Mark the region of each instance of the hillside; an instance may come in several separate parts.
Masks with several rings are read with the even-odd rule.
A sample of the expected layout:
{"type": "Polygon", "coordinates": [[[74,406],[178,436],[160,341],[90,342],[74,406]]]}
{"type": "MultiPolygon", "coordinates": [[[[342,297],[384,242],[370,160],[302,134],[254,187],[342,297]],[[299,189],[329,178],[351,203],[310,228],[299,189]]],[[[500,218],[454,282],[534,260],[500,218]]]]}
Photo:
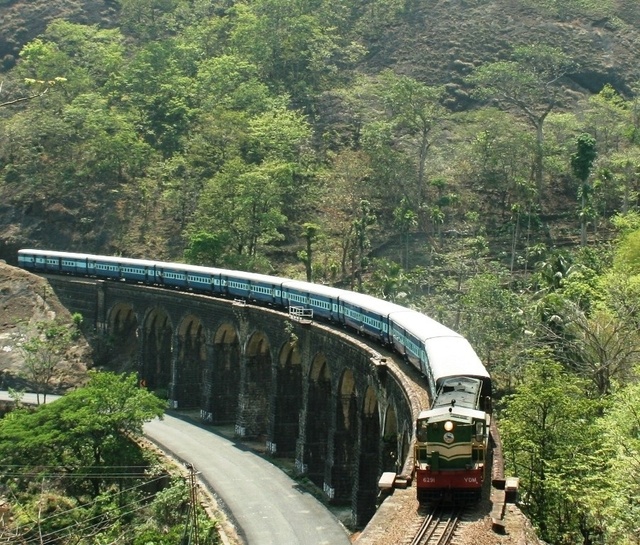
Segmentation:
{"type": "MultiPolygon", "coordinates": [[[[614,2],[565,2],[526,0],[427,0],[409,2],[403,15],[386,24],[381,20],[375,28],[376,33],[363,36],[368,52],[360,68],[365,71],[377,71],[386,66],[427,83],[449,84],[451,92],[456,97],[461,78],[471,66],[506,57],[515,44],[547,43],[565,48],[568,54],[576,60],[576,70],[569,77],[574,91],[598,93],[607,82],[623,93],[629,93],[632,84],[640,78],[640,69],[635,61],[640,43],[640,4],[632,0],[618,0],[614,2]],[[586,9],[580,7],[589,4],[599,7],[586,9]]],[[[119,26],[119,2],[114,0],[5,0],[0,3],[0,55],[5,70],[13,66],[22,46],[42,33],[53,19],[60,18],[78,23],[108,27],[119,26]]]]}
{"type": "MultiPolygon", "coordinates": [[[[447,91],[441,102],[452,112],[468,111],[478,105],[465,78],[477,67],[489,62],[508,59],[515,46],[539,43],[560,47],[575,63],[562,80],[564,90],[559,109],[575,110],[580,100],[599,91],[606,82],[625,96],[631,96],[632,86],[640,77],[636,56],[640,43],[640,7],[633,0],[621,0],[613,7],[597,7],[595,3],[577,2],[564,8],[562,3],[527,0],[440,0],[408,3],[402,6],[392,3],[351,11],[352,26],[344,29],[364,47],[365,54],[356,65],[348,67],[339,80],[357,72],[374,74],[387,67],[398,74],[410,76],[426,85],[444,85],[447,91]]],[[[168,214],[177,221],[169,220],[161,202],[155,204],[159,209],[149,212],[157,233],[149,237],[144,224],[129,223],[138,215],[135,209],[137,197],[95,182],[102,199],[88,198],[84,188],[27,200],[21,194],[23,186],[4,185],[0,216],[0,256],[13,263],[18,247],[36,244],[50,247],[143,255],[149,251],[165,257],[180,258],[185,242],[183,229],[191,220],[184,217],[177,219],[177,210],[168,214]]],[[[36,1],[6,1],[0,5],[0,51],[7,76],[2,100],[13,98],[11,71],[21,47],[42,32],[50,21],[61,18],[77,23],[98,25],[101,29],[121,27],[119,1],[36,1]]],[[[342,132],[351,119],[345,119],[344,104],[333,95],[333,90],[324,89],[307,108],[314,110],[315,132],[336,133],[343,142],[354,134],[342,132]]],[[[551,230],[563,230],[567,213],[573,210],[573,191],[564,189],[566,174],[560,174],[556,181],[548,181],[553,189],[545,206],[551,230]],[[553,226],[554,217],[562,222],[553,226]]],[[[309,221],[302,216],[299,220],[287,214],[292,225],[279,227],[285,238],[279,250],[273,247],[267,252],[288,263],[301,244],[296,239],[297,222],[309,221]]],[[[391,222],[390,211],[380,210],[374,246],[397,245],[385,226],[391,222]]],[[[211,13],[221,13],[216,4],[203,3],[193,7],[211,13]]],[[[460,229],[460,211],[457,219],[447,229],[460,229]]],[[[133,15],[145,21],[142,9],[139,15],[128,13],[128,29],[133,15]]],[[[16,108],[2,108],[0,115],[12,115],[16,108]]],[[[430,231],[421,219],[418,231],[430,231]]]]}
{"type": "MultiPolygon", "coordinates": [[[[467,112],[479,105],[466,79],[477,66],[509,58],[514,47],[541,43],[561,48],[574,62],[561,81],[564,90],[556,110],[575,111],[583,98],[600,91],[606,82],[627,98],[640,75],[636,60],[640,47],[640,7],[632,0],[598,3],[581,0],[570,2],[523,0],[431,0],[424,2],[409,2],[401,6],[390,2],[357,8],[350,15],[353,25],[345,39],[361,42],[365,53],[355,65],[343,64],[342,81],[358,73],[376,74],[385,67],[427,85],[445,85],[446,92],[441,102],[451,112],[467,112]]],[[[23,185],[0,184],[0,257],[15,263],[15,251],[22,246],[36,245],[59,248],[143,255],[150,251],[161,257],[180,258],[185,245],[185,231],[197,213],[197,205],[189,204],[187,209],[170,211],[167,218],[167,203],[156,201],[153,210],[145,203],[146,220],[140,222],[139,199],[130,185],[124,190],[95,182],[98,195],[89,196],[85,188],[58,190],[26,199],[23,185]],[[149,232],[148,221],[154,224],[154,233],[149,232]]],[[[57,18],[107,28],[121,28],[119,1],[50,1],[5,1],[0,7],[0,53],[7,76],[2,99],[16,98],[11,94],[18,91],[8,69],[13,67],[21,47],[44,31],[48,23],[57,18]]],[[[315,133],[336,134],[341,143],[354,137],[353,119],[345,119],[344,103],[334,97],[334,90],[326,88],[310,99],[315,133]]],[[[300,245],[295,233],[313,204],[303,204],[301,220],[287,214],[290,226],[280,225],[285,240],[266,252],[290,263],[300,245]]],[[[560,219],[557,230],[565,229],[566,215],[573,212],[573,189],[564,190],[564,180],[546,199],[546,217],[560,219]]],[[[378,212],[378,232],[373,234],[376,248],[395,239],[386,227],[391,221],[391,208],[378,212]]],[[[434,178],[443,175],[442,163],[451,151],[436,149],[434,178]]],[[[221,13],[218,3],[200,2],[192,8],[211,14],[221,13]]],[[[146,25],[152,16],[141,10],[138,15],[127,12],[127,28],[132,28],[132,16],[146,25]]],[[[476,199],[471,188],[460,187],[457,192],[467,203],[476,199]]],[[[463,210],[452,212],[450,229],[459,229],[463,210]]],[[[160,195],[166,190],[166,182],[158,180],[147,189],[160,195]]],[[[131,53],[140,45],[140,37],[126,36],[131,53]]],[[[429,234],[431,227],[419,217],[418,230],[429,234]]],[[[321,207],[313,212],[328,219],[332,212],[321,207]]],[[[3,108],[0,115],[12,115],[16,108],[3,108]]],[[[486,210],[488,226],[496,211],[486,210]]],[[[568,174],[559,172],[553,175],[565,180],[568,174]]],[[[451,128],[446,129],[443,135],[451,140],[451,128]]],[[[7,159],[0,163],[9,174],[7,159]]],[[[185,127],[185,135],[199,128],[185,127]]],[[[35,181],[39,175],[31,173],[28,178],[35,181]]],[[[381,179],[380,184],[395,184],[381,179]]]]}
{"type": "Polygon", "coordinates": [[[626,95],[640,74],[635,58],[640,44],[640,6],[632,0],[617,2],[616,16],[602,16],[595,10],[591,14],[578,10],[579,3],[565,2],[565,14],[556,13],[561,9],[545,9],[539,6],[555,5],[562,6],[562,2],[540,2],[520,0],[441,0],[415,3],[414,14],[410,21],[389,28],[375,43],[367,63],[369,68],[388,66],[426,82],[447,84],[451,95],[458,99],[458,107],[468,106],[461,77],[468,74],[470,68],[491,61],[508,58],[511,50],[515,45],[546,43],[563,49],[577,63],[564,82],[567,87],[567,106],[577,93],[598,93],[607,82],[626,95]]]}

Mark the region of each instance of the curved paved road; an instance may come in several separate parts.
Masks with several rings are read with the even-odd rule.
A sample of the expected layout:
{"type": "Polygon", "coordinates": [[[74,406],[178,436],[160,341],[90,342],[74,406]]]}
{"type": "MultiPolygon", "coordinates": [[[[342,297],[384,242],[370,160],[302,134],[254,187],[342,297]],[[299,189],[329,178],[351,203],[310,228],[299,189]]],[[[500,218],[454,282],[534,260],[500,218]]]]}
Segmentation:
{"type": "MultiPolygon", "coordinates": [[[[291,479],[275,466],[246,448],[208,430],[166,414],[163,420],[155,420],[144,425],[145,435],[163,449],[185,462],[191,463],[200,474],[200,479],[208,485],[225,505],[235,520],[239,534],[248,545],[350,545],[350,540],[343,526],[319,501],[303,490],[291,479]]],[[[35,395],[26,393],[22,400],[27,403],[35,403],[35,395]]],[[[0,391],[0,399],[9,399],[7,392],[0,391]]],[[[56,400],[59,396],[47,395],[47,402],[56,400]]]]}
{"type": "Polygon", "coordinates": [[[145,425],[144,432],[153,441],[182,460],[190,463],[200,472],[200,478],[211,487],[233,515],[240,534],[249,545],[348,545],[350,541],[346,531],[333,515],[315,498],[298,487],[297,483],[285,475],[280,469],[244,447],[214,433],[166,414],[164,420],[155,420],[145,425]]]}

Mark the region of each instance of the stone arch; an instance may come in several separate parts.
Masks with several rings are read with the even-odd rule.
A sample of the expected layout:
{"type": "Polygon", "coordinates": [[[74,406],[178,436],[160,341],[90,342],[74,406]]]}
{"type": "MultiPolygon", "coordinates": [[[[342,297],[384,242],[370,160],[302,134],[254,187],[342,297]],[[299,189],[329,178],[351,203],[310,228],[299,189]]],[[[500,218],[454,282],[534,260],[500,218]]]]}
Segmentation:
{"type": "Polygon", "coordinates": [[[200,404],[204,370],[207,356],[206,349],[206,339],[204,327],[200,319],[193,315],[187,315],[181,322],[177,331],[177,347],[176,368],[174,388],[174,398],[179,408],[198,408],[200,404]]]}
{"type": "Polygon", "coordinates": [[[357,427],[357,393],[354,373],[349,369],[345,369],[341,376],[337,399],[335,432],[334,441],[334,459],[331,484],[333,488],[334,500],[338,503],[345,503],[351,500],[354,482],[353,476],[356,465],[357,427]]]}
{"type": "Polygon", "coordinates": [[[277,368],[276,385],[274,430],[272,444],[273,452],[280,456],[294,458],[296,451],[296,443],[299,433],[299,418],[303,403],[302,372],[301,357],[297,343],[286,342],[280,351],[279,364],[277,368]]]}
{"type": "Polygon", "coordinates": [[[368,522],[375,512],[375,502],[377,495],[377,484],[380,473],[380,461],[381,435],[380,412],[377,391],[370,385],[366,390],[364,395],[361,415],[360,452],[358,478],[358,507],[356,511],[358,515],[357,526],[362,527],[368,522]]]}
{"type": "Polygon", "coordinates": [[[382,436],[382,472],[392,472],[400,473],[404,459],[402,455],[402,447],[395,404],[391,403],[388,407],[384,419],[384,424],[382,436]]]}
{"type": "Polygon", "coordinates": [[[331,404],[331,373],[326,358],[323,354],[318,354],[314,358],[310,368],[309,379],[309,388],[306,418],[305,464],[307,465],[307,474],[310,480],[319,487],[323,488],[325,477],[325,471],[330,424],[331,404]]]}
{"type": "Polygon", "coordinates": [[[213,354],[205,371],[205,388],[203,394],[203,416],[205,420],[217,425],[236,424],[241,378],[241,352],[238,334],[234,326],[228,323],[224,323],[216,330],[213,345],[213,354]]]}
{"type": "Polygon", "coordinates": [[[168,397],[171,378],[172,344],[173,326],[168,315],[164,309],[157,307],[149,312],[144,321],[142,331],[142,358],[141,379],[145,381],[148,388],[153,391],[157,391],[161,395],[168,397]]]}
{"type": "Polygon", "coordinates": [[[246,366],[243,415],[244,425],[244,436],[266,439],[268,432],[269,417],[271,410],[272,378],[272,360],[269,341],[264,332],[255,332],[247,342],[246,353],[246,366]]]}
{"type": "Polygon", "coordinates": [[[116,367],[118,371],[137,371],[137,363],[139,349],[138,318],[132,305],[128,303],[117,303],[110,310],[107,321],[108,325],[108,331],[113,344],[117,349],[114,353],[116,367]]]}

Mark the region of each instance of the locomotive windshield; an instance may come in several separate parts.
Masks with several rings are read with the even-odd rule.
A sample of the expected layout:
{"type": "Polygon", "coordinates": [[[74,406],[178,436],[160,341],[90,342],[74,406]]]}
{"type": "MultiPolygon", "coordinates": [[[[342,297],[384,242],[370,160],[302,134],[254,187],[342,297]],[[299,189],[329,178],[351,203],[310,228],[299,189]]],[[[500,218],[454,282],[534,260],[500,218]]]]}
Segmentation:
{"type": "Polygon", "coordinates": [[[481,380],[469,377],[453,377],[445,380],[442,385],[437,395],[433,408],[446,406],[461,407],[472,409],[478,409],[482,385],[481,380]]]}

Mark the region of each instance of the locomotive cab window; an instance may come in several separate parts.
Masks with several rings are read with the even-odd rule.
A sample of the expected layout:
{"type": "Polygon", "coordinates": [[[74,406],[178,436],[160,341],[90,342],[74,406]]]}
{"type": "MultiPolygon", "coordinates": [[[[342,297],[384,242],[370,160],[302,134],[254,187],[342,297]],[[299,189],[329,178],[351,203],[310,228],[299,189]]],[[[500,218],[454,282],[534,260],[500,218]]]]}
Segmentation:
{"type": "Polygon", "coordinates": [[[418,420],[416,428],[416,437],[418,441],[422,442],[426,442],[428,436],[427,432],[428,428],[428,424],[427,420],[418,420]]]}
{"type": "Polygon", "coordinates": [[[476,428],[475,433],[477,442],[482,442],[484,439],[484,423],[479,421],[480,422],[476,422],[476,428]]]}

